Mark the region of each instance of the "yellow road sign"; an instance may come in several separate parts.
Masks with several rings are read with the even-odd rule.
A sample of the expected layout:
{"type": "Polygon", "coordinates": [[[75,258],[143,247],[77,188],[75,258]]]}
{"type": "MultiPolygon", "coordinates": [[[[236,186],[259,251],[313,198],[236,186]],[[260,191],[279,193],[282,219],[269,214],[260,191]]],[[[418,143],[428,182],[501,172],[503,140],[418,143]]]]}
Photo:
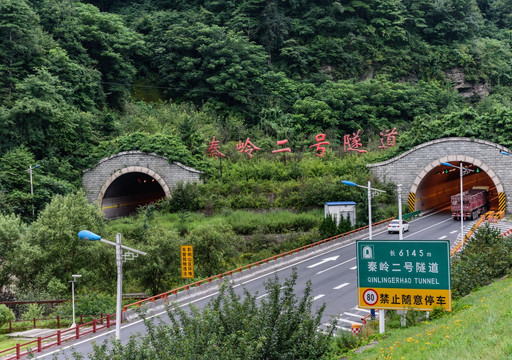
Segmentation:
{"type": "Polygon", "coordinates": [[[193,246],[191,245],[181,245],[180,247],[181,261],[181,274],[182,278],[194,278],[194,274],[193,251],[193,246]]]}

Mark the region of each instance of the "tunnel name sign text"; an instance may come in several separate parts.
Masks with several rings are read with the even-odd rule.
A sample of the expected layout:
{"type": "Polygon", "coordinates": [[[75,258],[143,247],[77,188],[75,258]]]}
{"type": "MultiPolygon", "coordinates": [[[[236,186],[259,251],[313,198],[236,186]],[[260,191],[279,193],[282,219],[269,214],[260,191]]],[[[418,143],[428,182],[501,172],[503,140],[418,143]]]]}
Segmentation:
{"type": "Polygon", "coordinates": [[[385,241],[359,240],[356,247],[358,276],[357,281],[358,305],[362,308],[402,310],[412,309],[428,311],[438,308],[451,312],[450,250],[449,241],[439,240],[417,241],[385,241]]]}

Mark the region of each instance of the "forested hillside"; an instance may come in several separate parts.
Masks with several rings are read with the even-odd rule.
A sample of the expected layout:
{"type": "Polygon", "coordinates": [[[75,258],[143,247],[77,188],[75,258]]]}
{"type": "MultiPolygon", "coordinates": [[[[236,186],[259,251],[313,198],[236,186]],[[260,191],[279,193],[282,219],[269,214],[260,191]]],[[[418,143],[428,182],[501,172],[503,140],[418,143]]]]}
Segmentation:
{"type": "Polygon", "coordinates": [[[380,132],[397,128],[399,149],[391,149],[383,157],[433,138],[456,135],[478,137],[510,146],[512,65],[511,41],[512,19],[509,1],[500,0],[411,0],[330,1],[282,0],[185,1],[163,0],[83,1],[71,0],[0,0],[0,182],[2,211],[26,214],[33,204],[38,211],[55,194],[64,194],[80,186],[81,171],[116,151],[137,148],[179,158],[183,163],[207,171],[212,165],[205,161],[207,145],[215,136],[227,154],[237,141],[253,138],[262,150],[272,150],[277,140],[288,139],[294,153],[308,152],[316,134],[325,133],[332,151],[344,156],[343,135],[358,133],[367,150],[378,148],[380,132]],[[19,175],[35,163],[42,164],[38,171],[38,194],[30,197],[28,177],[19,175]]]}

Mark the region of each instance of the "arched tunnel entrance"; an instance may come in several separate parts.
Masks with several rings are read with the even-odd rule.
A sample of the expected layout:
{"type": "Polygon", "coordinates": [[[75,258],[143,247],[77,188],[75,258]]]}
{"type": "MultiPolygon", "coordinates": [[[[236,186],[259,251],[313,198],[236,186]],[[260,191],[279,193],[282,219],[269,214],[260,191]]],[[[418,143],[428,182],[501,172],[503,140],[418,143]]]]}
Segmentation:
{"type": "MultiPolygon", "coordinates": [[[[460,172],[459,168],[449,167],[441,164],[433,167],[423,178],[419,184],[416,191],[416,210],[427,210],[444,208],[449,209],[451,195],[460,194],[460,172]]],[[[471,163],[466,162],[462,162],[462,167],[467,170],[463,172],[463,191],[469,190],[476,186],[481,187],[487,187],[489,192],[490,210],[497,211],[499,206],[498,193],[495,183],[488,173],[481,168],[471,163]]],[[[459,167],[461,162],[455,161],[449,161],[453,165],[459,167]]]]}
{"type": "Polygon", "coordinates": [[[147,174],[139,172],[131,172],[121,175],[114,179],[108,186],[101,200],[101,208],[107,218],[113,218],[131,215],[136,212],[138,207],[158,201],[166,196],[161,184],[153,177],[147,174]]]}

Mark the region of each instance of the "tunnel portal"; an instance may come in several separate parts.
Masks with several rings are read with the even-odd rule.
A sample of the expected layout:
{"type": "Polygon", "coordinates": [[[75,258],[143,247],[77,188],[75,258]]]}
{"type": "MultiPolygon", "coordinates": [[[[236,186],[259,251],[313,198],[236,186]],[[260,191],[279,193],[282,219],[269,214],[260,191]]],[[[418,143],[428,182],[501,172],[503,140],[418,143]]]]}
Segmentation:
{"type": "Polygon", "coordinates": [[[444,166],[443,162],[459,167],[461,163],[468,173],[463,176],[463,191],[471,189],[475,186],[483,186],[488,187],[490,203],[490,209],[496,211],[504,211],[512,207],[511,197],[507,197],[506,193],[512,190],[512,156],[506,156],[502,152],[511,153],[510,149],[495,143],[479,139],[451,137],[430,141],[419,145],[397,156],[386,161],[367,165],[372,175],[384,182],[392,182],[396,184],[401,184],[402,198],[407,202],[409,211],[426,210],[441,208],[450,206],[450,197],[455,194],[460,194],[460,174],[458,168],[444,166]]]}
{"type": "Polygon", "coordinates": [[[166,197],[170,197],[173,188],[179,183],[202,182],[200,177],[202,172],[177,162],[170,162],[168,158],[152,153],[146,153],[139,151],[125,151],[100,160],[93,168],[83,171],[82,184],[89,202],[98,204],[107,218],[114,218],[122,216],[127,216],[134,213],[138,207],[152,203],[166,197]]]}
{"type": "Polygon", "coordinates": [[[166,195],[161,185],[152,177],[144,173],[132,172],[123,175],[115,179],[109,186],[103,197],[101,207],[106,217],[111,218],[131,215],[137,211],[138,207],[146,205],[157,201],[165,197],[166,195]]]}

